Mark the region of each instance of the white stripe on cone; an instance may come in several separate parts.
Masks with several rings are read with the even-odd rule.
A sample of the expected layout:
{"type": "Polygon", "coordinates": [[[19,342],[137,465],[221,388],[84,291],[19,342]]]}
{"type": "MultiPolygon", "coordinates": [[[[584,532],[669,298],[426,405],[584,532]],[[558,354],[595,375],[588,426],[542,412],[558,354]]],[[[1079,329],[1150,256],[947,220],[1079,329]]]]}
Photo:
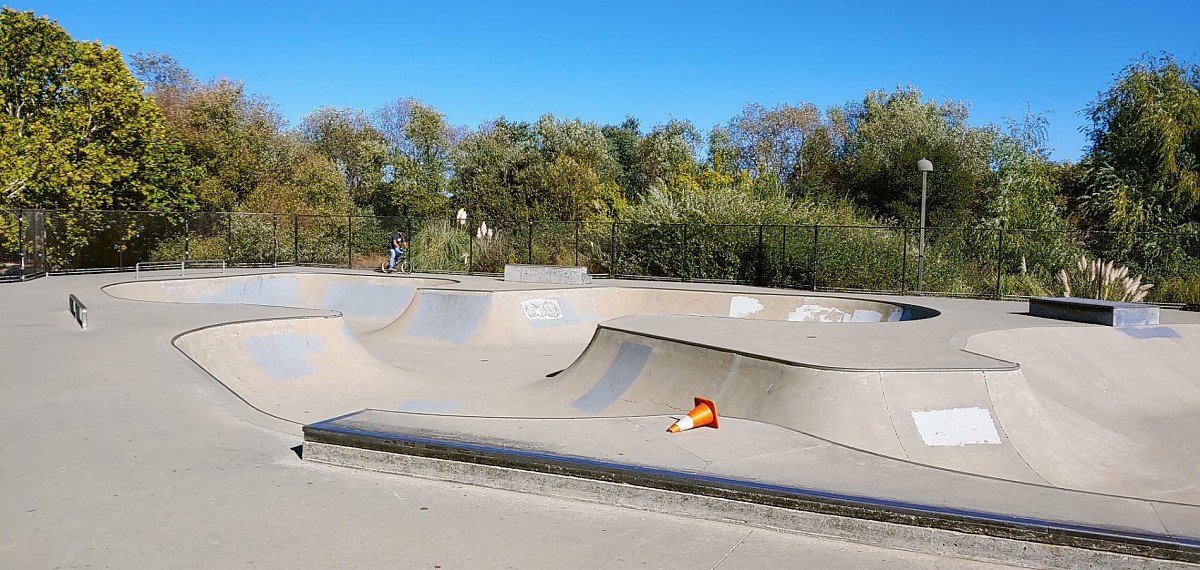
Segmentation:
{"type": "Polygon", "coordinates": [[[674,424],[678,427],[678,431],[682,431],[689,430],[695,427],[692,418],[689,416],[684,416],[674,424]]]}

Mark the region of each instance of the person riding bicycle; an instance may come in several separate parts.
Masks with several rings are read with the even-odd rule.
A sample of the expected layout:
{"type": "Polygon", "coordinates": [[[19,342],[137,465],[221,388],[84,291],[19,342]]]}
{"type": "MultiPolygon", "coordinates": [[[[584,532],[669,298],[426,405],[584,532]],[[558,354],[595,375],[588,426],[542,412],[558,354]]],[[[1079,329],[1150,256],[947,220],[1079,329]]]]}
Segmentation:
{"type": "Polygon", "coordinates": [[[397,229],[390,238],[388,244],[389,259],[388,272],[394,272],[397,259],[405,255],[408,248],[408,244],[405,234],[402,230],[397,229]]]}

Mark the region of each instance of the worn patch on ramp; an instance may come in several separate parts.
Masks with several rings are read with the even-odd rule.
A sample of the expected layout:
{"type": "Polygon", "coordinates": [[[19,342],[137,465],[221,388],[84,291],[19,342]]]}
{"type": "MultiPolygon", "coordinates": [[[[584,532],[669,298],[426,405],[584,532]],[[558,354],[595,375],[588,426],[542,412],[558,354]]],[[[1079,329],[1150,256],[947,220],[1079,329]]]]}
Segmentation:
{"type": "Polygon", "coordinates": [[[639,344],[626,342],[621,344],[616,357],[604,374],[587,392],[571,403],[571,407],[587,413],[598,413],[610,405],[629,389],[640,375],[648,360],[652,347],[639,344]]]}
{"type": "Polygon", "coordinates": [[[444,340],[456,344],[462,344],[475,333],[480,323],[487,314],[491,305],[489,293],[473,293],[425,291],[421,296],[416,316],[403,333],[407,335],[444,340]]]}
{"type": "Polygon", "coordinates": [[[248,338],[243,341],[244,346],[264,374],[274,380],[286,380],[311,375],[314,371],[308,359],[308,354],[324,352],[324,347],[320,337],[311,335],[299,335],[289,332],[248,338]]]}
{"type": "MultiPolygon", "coordinates": [[[[274,306],[298,306],[298,295],[297,280],[293,277],[265,277],[249,281],[220,282],[223,286],[219,293],[198,298],[196,302],[211,303],[252,304],[274,306]]],[[[185,291],[194,284],[183,282],[175,285],[185,291]]]]}

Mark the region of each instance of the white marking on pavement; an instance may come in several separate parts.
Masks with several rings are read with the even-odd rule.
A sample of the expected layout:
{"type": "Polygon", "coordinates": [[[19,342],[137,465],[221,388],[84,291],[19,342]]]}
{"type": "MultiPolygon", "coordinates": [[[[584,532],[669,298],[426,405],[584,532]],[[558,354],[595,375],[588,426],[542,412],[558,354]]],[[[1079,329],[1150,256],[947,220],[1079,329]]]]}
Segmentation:
{"type": "Polygon", "coordinates": [[[924,443],[928,446],[962,446],[976,444],[1001,444],[1000,438],[988,409],[974,407],[928,411],[912,411],[911,414],[924,443]]]}

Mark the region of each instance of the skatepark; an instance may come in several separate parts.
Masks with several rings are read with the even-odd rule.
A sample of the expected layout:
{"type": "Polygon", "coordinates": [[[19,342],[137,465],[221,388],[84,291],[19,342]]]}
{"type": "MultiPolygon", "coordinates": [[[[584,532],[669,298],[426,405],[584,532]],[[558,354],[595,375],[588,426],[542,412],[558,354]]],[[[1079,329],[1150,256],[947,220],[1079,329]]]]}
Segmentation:
{"type": "MultiPolygon", "coordinates": [[[[825,293],[719,285],[600,280],[584,287],[515,283],[491,276],[397,275],[348,271],[235,270],[229,274],[56,276],[3,288],[6,359],[6,414],[6,487],[37,497],[37,484],[65,475],[47,463],[41,476],[31,472],[48,447],[77,446],[73,453],[112,462],[115,442],[123,439],[115,473],[158,482],[181,467],[138,467],[161,451],[218,448],[244,424],[254,425],[254,446],[272,462],[315,471],[333,497],[359,484],[388,485],[414,477],[498,495],[566,498],[583,505],[617,505],[640,515],[782,531],[907,554],[944,556],[937,561],[831,559],[831,565],[940,567],[973,561],[1028,567],[1167,567],[1200,561],[1200,314],[1163,309],[1157,326],[1111,327],[1032,316],[1025,302],[825,293]],[[713,400],[721,426],[668,434],[666,428],[691,410],[694,396],[713,400]],[[88,328],[83,331],[64,306],[69,293],[88,305],[88,328]],[[173,409],[190,401],[217,403],[197,417],[173,409]],[[122,419],[70,422],[116,407],[122,419]]],[[[166,493],[139,506],[180,512],[204,507],[166,493]]],[[[4,525],[34,538],[25,509],[9,510],[4,525]]],[[[110,486],[101,479],[69,480],[67,495],[110,486]]],[[[680,555],[647,552],[643,561],[657,567],[677,567],[680,555]]],[[[28,561],[37,553],[13,540],[0,557],[28,561]]],[[[720,567],[763,567],[769,558],[733,558],[720,567]]],[[[271,497],[295,510],[300,499],[281,491],[260,494],[271,497]]],[[[511,559],[512,566],[556,565],[556,559],[511,559]]],[[[324,507],[337,513],[339,501],[326,494],[324,507]]],[[[286,528],[287,512],[267,517],[286,528]]],[[[236,523],[253,529],[256,516],[236,523]]]]}

